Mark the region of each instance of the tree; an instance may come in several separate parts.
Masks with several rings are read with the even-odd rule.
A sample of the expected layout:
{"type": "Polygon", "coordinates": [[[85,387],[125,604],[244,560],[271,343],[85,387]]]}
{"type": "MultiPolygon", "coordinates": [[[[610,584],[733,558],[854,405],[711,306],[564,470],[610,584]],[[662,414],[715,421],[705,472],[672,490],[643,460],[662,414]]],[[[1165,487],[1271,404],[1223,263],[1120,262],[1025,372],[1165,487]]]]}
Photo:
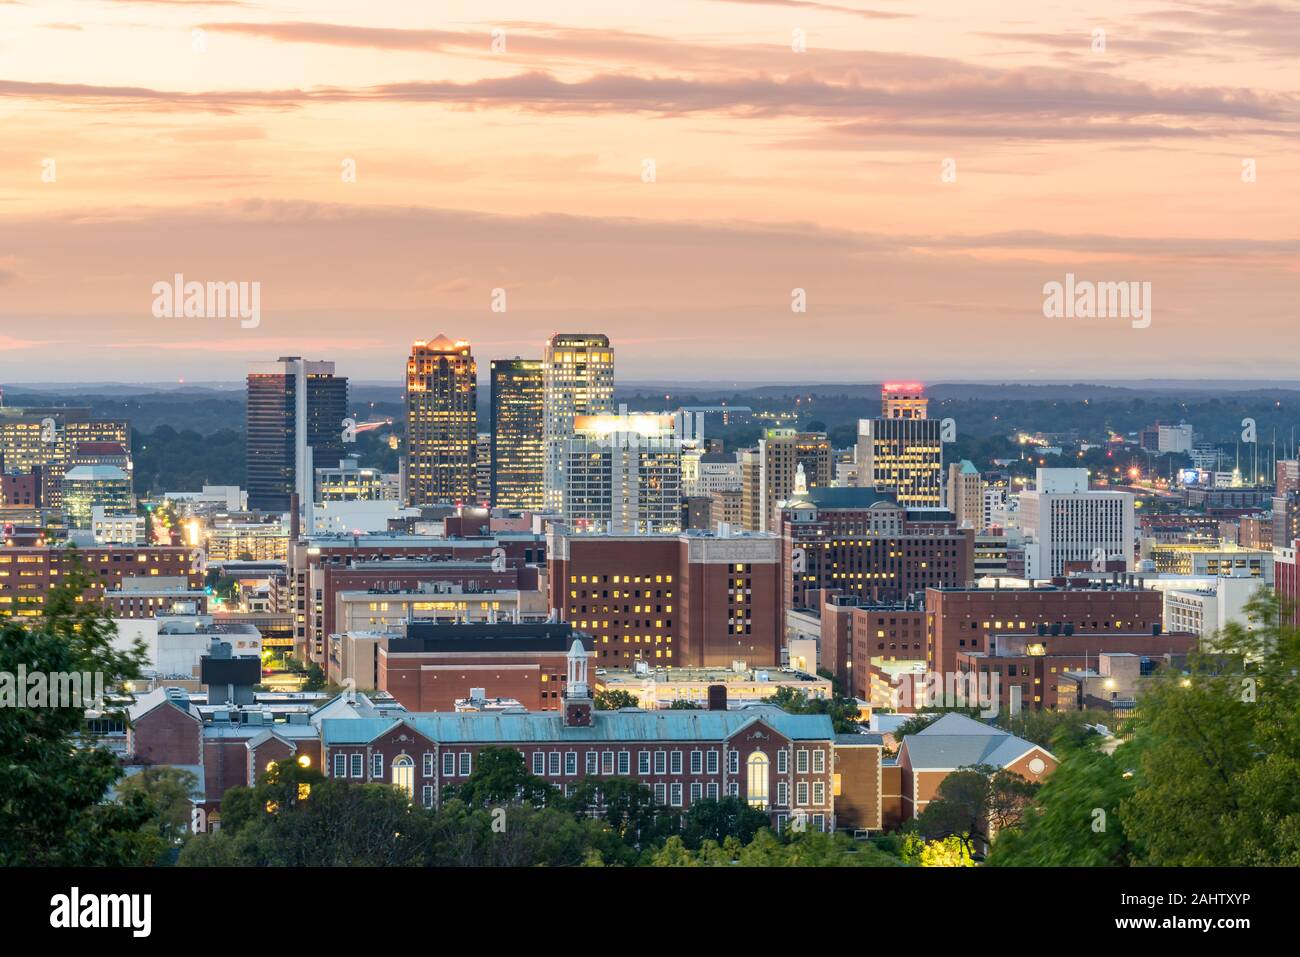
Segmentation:
{"type": "Polygon", "coordinates": [[[192,772],[181,768],[161,766],[146,768],[122,780],[116,789],[118,803],[131,803],[134,795],[139,794],[155,808],[152,818],[144,824],[144,831],[158,835],[163,856],[169,859],[191,833],[195,798],[200,797],[198,777],[192,772]]]}
{"type": "Polygon", "coordinates": [[[318,691],[323,690],[326,686],[326,679],[323,671],[319,664],[315,662],[308,663],[306,671],[306,679],[303,686],[304,691],[318,691]]]}
{"type": "Polygon", "coordinates": [[[557,791],[553,786],[528,772],[523,755],[514,748],[488,747],[479,751],[472,774],[460,785],[446,790],[444,798],[458,798],[471,808],[484,808],[508,804],[524,803],[537,807],[543,807],[552,800],[557,791]]]}
{"type": "Polygon", "coordinates": [[[608,711],[629,707],[639,707],[639,701],[636,696],[625,690],[617,689],[597,692],[594,699],[595,710],[608,711]]]}
{"type": "Polygon", "coordinates": [[[642,850],[679,831],[679,815],[655,801],[653,792],[649,787],[634,779],[623,777],[598,778],[583,777],[568,800],[569,809],[575,816],[588,817],[594,814],[604,821],[614,835],[629,848],[642,850]]]}
{"type": "Polygon", "coordinates": [[[856,699],[833,693],[831,698],[819,698],[809,699],[806,694],[790,686],[782,686],[770,697],[763,699],[765,703],[776,705],[789,713],[798,714],[825,714],[831,717],[834,730],[837,734],[856,733],[858,726],[859,707],[856,699]]]}
{"type": "Polygon", "coordinates": [[[702,710],[699,706],[692,701],[685,699],[678,699],[671,704],[667,710],[702,710]]]}
{"type": "Polygon", "coordinates": [[[1157,866],[1247,866],[1300,864],[1300,689],[1300,631],[1283,619],[1277,598],[1262,590],[1246,607],[1252,628],[1234,622],[1201,653],[1190,657],[1185,674],[1169,669],[1156,674],[1141,699],[1133,741],[1115,752],[1134,773],[1135,788],[1121,803],[1119,816],[1124,827],[1144,849],[1144,863],[1157,866]]]}
{"type": "Polygon", "coordinates": [[[692,849],[698,849],[706,841],[722,842],[733,836],[743,844],[748,844],[759,830],[769,825],[769,819],[766,813],[750,806],[740,798],[727,796],[720,799],[694,801],[683,817],[683,842],[692,849]]]}
{"type": "Polygon", "coordinates": [[[1038,786],[1010,771],[985,765],[956,770],[942,781],[936,795],[916,819],[916,826],[920,834],[929,840],[945,840],[956,837],[970,855],[987,844],[999,830],[1019,826],[1024,809],[1032,798],[1038,786]]]}
{"type": "Polygon", "coordinates": [[[1096,736],[1083,744],[1057,753],[1062,762],[1044,782],[1023,816],[1019,827],[1002,829],[996,836],[986,862],[990,866],[1125,866],[1139,861],[1143,855],[1125,829],[1119,814],[1120,805],[1134,790],[1133,780],[1125,775],[1123,764],[1113,755],[1100,750],[1096,736]]]}
{"type": "MultiPolygon", "coordinates": [[[[156,857],[160,845],[141,830],[156,812],[144,794],[131,794],[119,802],[106,802],[107,793],[123,774],[113,753],[92,743],[85,713],[91,701],[47,701],[44,706],[19,707],[15,699],[0,705],[0,866],[119,866],[149,863],[156,857]]],[[[64,583],[47,592],[42,618],[26,623],[6,618],[0,625],[0,675],[16,676],[20,666],[31,675],[98,674],[109,691],[139,674],[146,657],[140,642],[125,651],[113,647],[114,627],[96,603],[82,600],[93,584],[70,549],[75,566],[64,583]]],[[[0,699],[17,692],[15,686],[0,680],[0,699]]]]}

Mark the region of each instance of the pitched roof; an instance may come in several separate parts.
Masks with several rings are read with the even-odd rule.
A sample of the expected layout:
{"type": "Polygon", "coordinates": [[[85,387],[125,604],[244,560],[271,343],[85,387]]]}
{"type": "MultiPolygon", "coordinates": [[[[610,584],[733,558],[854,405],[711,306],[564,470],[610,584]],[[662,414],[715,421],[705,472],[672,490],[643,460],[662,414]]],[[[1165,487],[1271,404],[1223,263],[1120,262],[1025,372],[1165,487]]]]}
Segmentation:
{"type": "Polygon", "coordinates": [[[592,727],[568,727],[561,712],[500,713],[484,712],[411,714],[400,719],[375,718],[327,719],[321,722],[323,744],[330,746],[367,743],[403,723],[433,741],[453,743],[539,743],[591,741],[631,742],[724,740],[754,721],[761,721],[792,740],[833,740],[835,735],[829,715],[792,715],[774,708],[748,708],[741,711],[633,711],[595,712],[592,727]]]}
{"type": "MultiPolygon", "coordinates": [[[[947,713],[933,722],[921,731],[905,737],[903,743],[912,767],[916,769],[946,770],[985,764],[997,767],[1005,767],[1039,746],[1018,736],[957,713],[947,713]]],[[[1051,758],[1046,749],[1040,749],[1051,758]]]]}

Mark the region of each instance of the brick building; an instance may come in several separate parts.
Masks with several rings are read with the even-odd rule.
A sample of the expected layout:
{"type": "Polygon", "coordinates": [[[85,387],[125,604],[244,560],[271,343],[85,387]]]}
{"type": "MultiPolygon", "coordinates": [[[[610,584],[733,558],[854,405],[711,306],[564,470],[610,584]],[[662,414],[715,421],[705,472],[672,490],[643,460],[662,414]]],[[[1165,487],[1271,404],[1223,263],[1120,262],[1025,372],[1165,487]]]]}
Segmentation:
{"type": "Polygon", "coordinates": [[[390,718],[325,720],[320,727],[327,775],[360,782],[384,781],[403,789],[416,803],[437,808],[446,788],[463,782],[473,771],[479,751],[490,746],[518,749],[531,772],[568,793],[586,777],[629,777],[650,787],[658,803],[685,810],[698,800],[734,796],[769,813],[775,826],[781,828],[794,813],[807,814],[810,827],[827,831],[835,827],[835,735],[828,715],[791,715],[774,707],[706,711],[596,712],[587,694],[585,653],[576,641],[567,661],[567,695],[563,712],[412,714],[390,718]]]}
{"type": "Polygon", "coordinates": [[[288,572],[293,598],[295,656],[324,665],[326,654],[326,638],[333,626],[334,600],[326,593],[375,587],[412,588],[426,581],[482,582],[485,587],[536,589],[536,573],[523,570],[528,566],[543,566],[546,561],[546,544],[543,536],[526,533],[506,533],[481,538],[451,539],[401,533],[372,534],[316,536],[289,543],[288,572]],[[409,562],[409,574],[398,574],[401,568],[383,564],[396,561],[409,562]],[[416,567],[418,563],[444,563],[432,569],[416,567]],[[453,563],[474,563],[457,573],[453,563]],[[374,574],[365,574],[367,565],[374,574]]]}
{"type": "Polygon", "coordinates": [[[941,508],[902,508],[890,493],[867,488],[811,488],[782,503],[777,515],[782,551],[782,589],[784,608],[805,607],[810,589],[836,589],[874,601],[897,601],[931,587],[962,587],[974,579],[974,529],[960,529],[952,513],[941,508]]]}
{"type": "Polygon", "coordinates": [[[86,599],[100,600],[106,590],[119,590],[124,580],[151,577],[184,579],[191,589],[201,588],[203,578],[199,557],[190,548],[169,546],[101,546],[78,548],[45,545],[41,546],[0,546],[0,613],[23,617],[35,617],[41,614],[46,596],[51,588],[61,585],[79,565],[93,583],[86,593],[86,599]]]}
{"type": "Polygon", "coordinates": [[[999,634],[990,636],[988,651],[958,652],[956,667],[958,673],[996,676],[1000,710],[1061,710],[1060,687],[1063,674],[1096,668],[1101,653],[1123,653],[1136,656],[1149,663],[1144,673],[1149,673],[1155,662],[1170,656],[1183,656],[1197,649],[1199,636],[1185,632],[1152,634],[1158,626],[1145,633],[1055,634],[1041,624],[1034,634],[999,634]]]}
{"type": "Polygon", "coordinates": [[[922,661],[926,656],[927,618],[925,608],[919,603],[875,603],[861,600],[857,596],[827,592],[820,609],[821,633],[819,652],[820,667],[832,671],[848,694],[869,701],[871,697],[871,662],[922,661]]]}
{"type": "Polygon", "coordinates": [[[514,698],[528,711],[553,711],[561,708],[566,679],[566,659],[576,637],[590,647],[590,638],[576,634],[569,624],[443,624],[418,620],[409,626],[406,638],[390,638],[378,644],[379,686],[412,712],[454,712],[456,700],[470,698],[472,689],[483,689],[489,698],[514,698]]]}
{"type": "Polygon", "coordinates": [[[1093,635],[1147,632],[1162,621],[1162,595],[1159,591],[1145,589],[1136,584],[1108,583],[1099,585],[1077,586],[1052,585],[1029,588],[930,588],[926,593],[927,629],[926,659],[931,669],[947,674],[954,674],[959,653],[988,650],[990,635],[1012,632],[1035,634],[1040,624],[1069,631],[1074,640],[1070,647],[1097,647],[1095,640],[1088,644],[1093,635]]]}
{"type": "Polygon", "coordinates": [[[593,637],[593,656],[601,667],[627,668],[640,658],[657,665],[698,667],[727,666],[740,659],[751,667],[779,665],[783,618],[780,606],[779,539],[767,533],[708,533],[695,531],[669,535],[625,535],[575,534],[552,528],[548,541],[550,602],[561,618],[593,637]]]}

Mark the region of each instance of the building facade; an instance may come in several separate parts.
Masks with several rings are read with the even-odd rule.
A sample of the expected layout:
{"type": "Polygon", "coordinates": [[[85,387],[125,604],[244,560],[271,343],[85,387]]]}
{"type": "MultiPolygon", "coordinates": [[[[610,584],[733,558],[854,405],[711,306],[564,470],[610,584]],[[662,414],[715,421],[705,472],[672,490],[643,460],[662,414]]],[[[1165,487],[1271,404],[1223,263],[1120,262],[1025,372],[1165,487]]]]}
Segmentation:
{"type": "Polygon", "coordinates": [[[544,503],[547,510],[559,513],[564,507],[565,472],[567,443],[573,436],[575,417],[613,413],[614,351],[607,336],[587,333],[563,333],[553,336],[546,346],[543,361],[543,394],[545,469],[544,486],[544,503]]]}
{"type": "Polygon", "coordinates": [[[403,459],[407,504],[413,506],[441,503],[470,503],[476,499],[477,401],[477,367],[468,342],[440,335],[432,340],[418,340],[413,344],[406,371],[406,453],[403,459]]]}
{"type": "Polygon", "coordinates": [[[544,507],[545,470],[546,456],[545,451],[544,366],[542,360],[514,358],[507,360],[492,360],[490,367],[491,503],[494,507],[540,512],[544,507]]]}

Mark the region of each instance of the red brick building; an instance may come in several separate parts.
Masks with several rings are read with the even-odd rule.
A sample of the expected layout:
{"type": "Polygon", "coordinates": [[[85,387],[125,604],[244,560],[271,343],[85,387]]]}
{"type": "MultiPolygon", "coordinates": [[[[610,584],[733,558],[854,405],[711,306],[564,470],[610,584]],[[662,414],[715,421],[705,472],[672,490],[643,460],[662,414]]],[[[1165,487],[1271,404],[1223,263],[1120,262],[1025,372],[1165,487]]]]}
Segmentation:
{"type": "Polygon", "coordinates": [[[1043,586],[1031,588],[973,588],[931,589],[926,592],[927,634],[926,658],[930,668],[948,675],[955,671],[959,653],[988,650],[989,636],[1009,633],[1036,634],[1040,623],[1075,640],[1066,647],[1097,647],[1091,636],[1146,632],[1162,622],[1162,593],[1127,584],[1107,583],[1103,585],[1071,586],[1043,586]]]}
{"type": "Polygon", "coordinates": [[[1100,653],[1125,653],[1153,660],[1185,655],[1197,649],[1199,637],[1189,633],[1084,634],[1051,634],[1042,625],[1034,635],[1004,634],[990,636],[989,652],[970,651],[958,653],[956,670],[963,675],[996,676],[1000,710],[1011,710],[1013,705],[1026,710],[1059,710],[1058,688],[1062,677],[1066,671],[1078,672],[1097,667],[1100,653]]]}
{"type": "Polygon", "coordinates": [[[513,532],[483,538],[455,539],[399,533],[380,533],[354,536],[339,535],[317,536],[289,543],[289,577],[293,595],[295,656],[324,665],[326,656],[326,640],[334,612],[333,592],[371,587],[411,588],[428,581],[483,581],[484,587],[537,588],[536,568],[546,563],[546,544],[543,536],[513,532]],[[354,578],[342,573],[349,569],[364,572],[354,578]],[[406,573],[393,562],[411,562],[406,573]],[[356,566],[370,566],[370,576],[356,566]],[[435,568],[419,568],[421,564],[431,564],[435,568]],[[458,571],[454,566],[466,565],[458,571]]]}
{"type": "Polygon", "coordinates": [[[87,599],[99,600],[107,589],[119,590],[124,579],[145,577],[184,578],[192,589],[201,588],[203,578],[200,559],[189,548],[168,546],[131,546],[109,545],[73,549],[65,546],[0,546],[0,615],[7,614],[23,617],[40,616],[48,590],[63,583],[78,565],[94,583],[86,592],[87,599]]]}
{"type": "Polygon", "coordinates": [[[821,634],[819,653],[821,667],[832,672],[849,694],[867,700],[871,698],[871,661],[878,658],[881,662],[925,660],[926,653],[927,617],[924,607],[916,603],[876,603],[831,591],[817,594],[823,596],[820,612],[821,634]]]}
{"type": "Polygon", "coordinates": [[[889,493],[868,488],[812,488],[796,495],[778,510],[778,527],[782,542],[782,588],[784,609],[807,607],[809,590],[834,589],[875,602],[895,602],[933,587],[963,587],[974,579],[974,529],[959,529],[952,513],[943,509],[903,509],[889,493]]]}
{"type": "Polygon", "coordinates": [[[750,667],[779,665],[783,622],[780,607],[779,539],[767,533],[715,534],[693,531],[677,535],[620,535],[574,534],[554,529],[548,537],[550,603],[562,619],[593,638],[593,657],[601,667],[627,668],[640,658],[657,665],[689,667],[728,666],[741,659],[750,667]]]}
{"type": "Polygon", "coordinates": [[[488,698],[514,698],[528,711],[553,711],[562,708],[568,652],[576,636],[590,646],[590,638],[576,635],[569,624],[440,624],[417,621],[409,625],[406,638],[390,638],[378,648],[379,686],[412,712],[451,712],[457,700],[470,698],[472,689],[483,689],[488,698]]]}

